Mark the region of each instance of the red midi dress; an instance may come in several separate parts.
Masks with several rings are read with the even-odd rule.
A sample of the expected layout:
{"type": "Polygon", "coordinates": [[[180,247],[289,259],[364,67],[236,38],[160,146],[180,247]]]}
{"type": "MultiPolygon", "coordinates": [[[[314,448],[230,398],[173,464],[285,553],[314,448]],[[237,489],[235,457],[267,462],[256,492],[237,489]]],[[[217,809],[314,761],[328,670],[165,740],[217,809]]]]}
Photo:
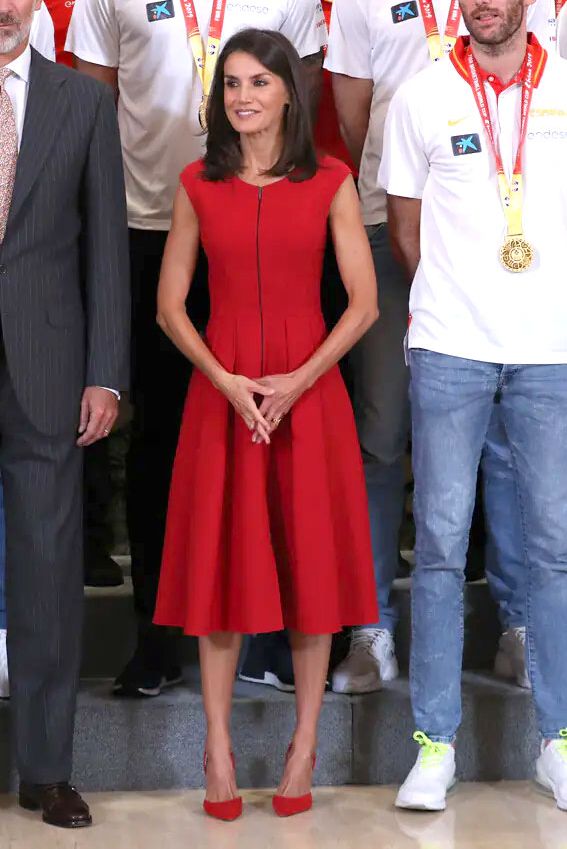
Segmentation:
{"type": "MultiPolygon", "coordinates": [[[[204,635],[219,631],[254,633],[276,631],[285,627],[312,634],[336,632],[344,625],[360,625],[377,622],[377,606],[366,493],[360,451],[350,402],[338,367],[334,367],[298,400],[273,434],[270,445],[252,443],[250,431],[225,397],[197,370],[190,381],[173,472],[163,558],[155,618],[156,624],[182,627],[187,634],[204,635]]],[[[320,304],[320,284],[329,210],[334,195],[349,173],[347,166],[331,157],[323,157],[315,177],[296,183],[287,178],[260,189],[235,177],[223,182],[207,182],[201,176],[202,162],[192,163],[180,177],[199,219],[202,242],[208,258],[211,313],[205,342],[225,369],[252,378],[289,372],[304,364],[327,336],[320,304]]]]}

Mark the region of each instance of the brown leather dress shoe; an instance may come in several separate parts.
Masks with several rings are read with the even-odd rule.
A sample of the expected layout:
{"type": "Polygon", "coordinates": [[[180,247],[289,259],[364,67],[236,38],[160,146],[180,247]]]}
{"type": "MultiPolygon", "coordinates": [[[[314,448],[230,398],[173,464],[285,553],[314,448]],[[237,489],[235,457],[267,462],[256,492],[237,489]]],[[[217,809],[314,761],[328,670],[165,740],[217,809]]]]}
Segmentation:
{"type": "Polygon", "coordinates": [[[63,828],[77,828],[89,826],[93,823],[88,806],[81,797],[77,790],[68,783],[61,783],[45,785],[29,784],[21,781],[19,791],[19,803],[22,808],[32,811],[42,810],[44,823],[63,828]]]}

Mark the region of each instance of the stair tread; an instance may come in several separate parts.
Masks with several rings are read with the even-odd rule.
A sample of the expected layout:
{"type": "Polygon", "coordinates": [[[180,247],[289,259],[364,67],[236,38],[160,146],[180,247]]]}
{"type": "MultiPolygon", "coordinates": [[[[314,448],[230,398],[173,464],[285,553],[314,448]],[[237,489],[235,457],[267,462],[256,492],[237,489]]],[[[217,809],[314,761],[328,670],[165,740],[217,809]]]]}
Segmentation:
{"type": "MultiPolygon", "coordinates": [[[[202,699],[198,679],[198,673],[194,667],[186,667],[184,671],[184,680],[182,684],[165,689],[158,698],[130,699],[116,697],[111,693],[112,679],[94,678],[81,680],[79,694],[80,703],[85,705],[103,700],[112,702],[119,706],[131,705],[161,710],[168,705],[201,703],[202,699]]],[[[488,695],[502,695],[507,697],[531,699],[530,692],[516,686],[513,682],[502,679],[487,670],[466,670],[462,672],[463,693],[471,692],[488,695]]],[[[252,702],[278,702],[293,705],[295,700],[294,694],[282,692],[273,687],[236,680],[234,687],[234,700],[252,702]]],[[[409,697],[409,681],[407,675],[401,675],[398,679],[383,684],[381,690],[374,693],[359,695],[336,694],[331,691],[326,692],[324,698],[325,703],[352,701],[360,703],[390,695],[409,697]]]]}

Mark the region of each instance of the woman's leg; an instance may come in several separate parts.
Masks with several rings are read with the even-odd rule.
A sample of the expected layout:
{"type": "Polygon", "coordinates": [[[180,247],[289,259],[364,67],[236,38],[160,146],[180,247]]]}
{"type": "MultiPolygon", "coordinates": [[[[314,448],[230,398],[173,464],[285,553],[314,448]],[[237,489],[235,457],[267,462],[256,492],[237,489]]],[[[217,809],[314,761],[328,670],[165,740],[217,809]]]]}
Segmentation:
{"type": "Polygon", "coordinates": [[[234,770],[231,759],[232,748],[230,726],[233,686],[242,638],[240,634],[222,632],[199,638],[202,692],[207,725],[207,733],[205,749],[207,756],[206,795],[207,801],[216,802],[228,800],[238,795],[234,770]]]}
{"type": "Polygon", "coordinates": [[[278,791],[279,795],[292,797],[305,795],[310,792],[312,783],[312,758],[317,746],[317,730],[327,676],[331,646],[331,634],[307,635],[291,630],[289,636],[292,650],[296,692],[296,708],[297,720],[290,753],[278,791]]]}

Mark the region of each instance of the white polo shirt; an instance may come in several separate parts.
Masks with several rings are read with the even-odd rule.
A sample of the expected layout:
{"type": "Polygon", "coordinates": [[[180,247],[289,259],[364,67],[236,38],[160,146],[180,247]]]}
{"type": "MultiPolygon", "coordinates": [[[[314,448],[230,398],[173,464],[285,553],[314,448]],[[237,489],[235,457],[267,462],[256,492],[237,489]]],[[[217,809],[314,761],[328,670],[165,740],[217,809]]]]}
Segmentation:
{"type": "MultiPolygon", "coordinates": [[[[334,0],[329,39],[329,44],[325,67],[332,72],[356,78],[372,80],[374,84],[369,127],[360,167],[359,188],[365,225],[372,225],[386,221],[386,196],[376,180],[382,154],[384,125],[389,103],[398,86],[430,63],[420,6],[418,1],[396,3],[391,0],[334,0]],[[405,6],[403,14],[396,14],[405,6]]],[[[541,44],[546,47],[555,41],[555,0],[536,0],[536,4],[528,9],[528,28],[535,33],[541,44]]],[[[439,31],[444,31],[450,6],[450,0],[433,0],[439,31]]],[[[461,32],[466,34],[466,28],[461,23],[461,32]]]]}
{"type": "Polygon", "coordinates": [[[54,29],[53,21],[45,3],[42,3],[39,9],[35,11],[30,32],[30,43],[38,52],[51,61],[55,61],[55,52],[54,29]]]}
{"type": "MultiPolygon", "coordinates": [[[[529,271],[515,274],[504,270],[498,257],[507,229],[499,195],[495,163],[470,85],[455,67],[465,52],[459,42],[451,61],[441,62],[421,72],[401,85],[392,101],[385,128],[385,146],[379,177],[388,194],[422,199],[421,232],[421,260],[411,289],[409,346],[486,362],[527,364],[567,362],[567,295],[565,250],[567,226],[567,61],[550,54],[539,82],[536,75],[524,154],[524,232],[535,251],[535,259],[529,271]]],[[[500,126],[500,148],[506,173],[511,174],[518,145],[522,86],[516,82],[497,95],[489,82],[484,83],[495,129],[500,126]]]]}
{"type": "MultiPolygon", "coordinates": [[[[180,0],[76,0],[65,48],[84,61],[118,69],[119,97],[118,112],[123,150],[130,227],[163,231],[169,228],[174,195],[179,182],[179,175],[185,166],[203,155],[205,142],[198,120],[198,110],[202,97],[202,88],[187,39],[185,20],[180,0]]],[[[248,27],[279,30],[292,42],[302,57],[316,54],[326,42],[326,28],[321,26],[322,13],[317,0],[252,0],[248,2],[228,1],[226,9],[222,40],[223,44],[238,30],[248,27]]],[[[202,35],[207,38],[213,0],[193,0],[202,35]]]]}

